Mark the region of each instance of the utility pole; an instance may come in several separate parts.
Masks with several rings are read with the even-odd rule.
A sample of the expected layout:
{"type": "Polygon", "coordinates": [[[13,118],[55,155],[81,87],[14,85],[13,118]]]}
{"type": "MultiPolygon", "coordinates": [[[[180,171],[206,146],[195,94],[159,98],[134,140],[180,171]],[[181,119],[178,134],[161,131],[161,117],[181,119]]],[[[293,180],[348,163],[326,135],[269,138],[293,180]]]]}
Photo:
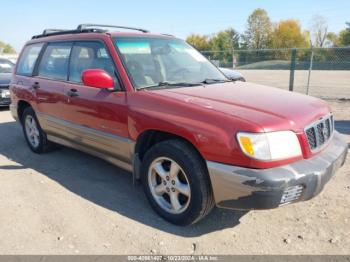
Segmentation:
{"type": "Polygon", "coordinates": [[[289,91],[293,91],[294,89],[294,76],[296,64],[296,51],[297,51],[294,47],[291,52],[291,60],[290,73],[289,90],[289,91]]]}
{"type": "Polygon", "coordinates": [[[314,51],[312,43],[311,46],[311,53],[310,62],[308,75],[307,86],[306,94],[308,95],[309,93],[310,80],[312,68],[313,67],[314,51]]]}

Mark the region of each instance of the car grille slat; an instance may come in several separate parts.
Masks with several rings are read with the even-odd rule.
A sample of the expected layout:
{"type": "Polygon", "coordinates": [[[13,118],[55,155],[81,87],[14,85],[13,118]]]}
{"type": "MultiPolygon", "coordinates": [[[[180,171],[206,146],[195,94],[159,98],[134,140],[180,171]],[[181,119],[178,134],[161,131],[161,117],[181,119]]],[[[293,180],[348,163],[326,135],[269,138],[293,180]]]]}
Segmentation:
{"type": "Polygon", "coordinates": [[[334,129],[333,116],[331,115],[326,117],[325,117],[315,122],[309,126],[305,129],[305,133],[309,146],[312,151],[317,150],[323,146],[330,138],[332,135],[334,129]]]}

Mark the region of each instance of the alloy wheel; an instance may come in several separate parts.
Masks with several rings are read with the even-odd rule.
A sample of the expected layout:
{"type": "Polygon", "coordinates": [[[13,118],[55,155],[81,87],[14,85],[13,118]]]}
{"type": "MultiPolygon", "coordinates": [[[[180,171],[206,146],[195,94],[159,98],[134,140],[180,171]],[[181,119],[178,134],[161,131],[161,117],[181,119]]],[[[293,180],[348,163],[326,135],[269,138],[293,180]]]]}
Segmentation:
{"type": "Polygon", "coordinates": [[[35,119],[31,115],[27,115],[25,119],[25,127],[26,135],[30,144],[35,148],[36,148],[39,146],[40,140],[40,135],[38,127],[35,119]]]}
{"type": "Polygon", "coordinates": [[[148,182],[152,196],[159,206],[164,210],[170,213],[175,214],[179,214],[184,212],[188,207],[190,202],[191,196],[191,190],[188,177],[178,163],[173,160],[169,158],[163,157],[159,157],[152,162],[149,168],[148,173],[148,182]]]}

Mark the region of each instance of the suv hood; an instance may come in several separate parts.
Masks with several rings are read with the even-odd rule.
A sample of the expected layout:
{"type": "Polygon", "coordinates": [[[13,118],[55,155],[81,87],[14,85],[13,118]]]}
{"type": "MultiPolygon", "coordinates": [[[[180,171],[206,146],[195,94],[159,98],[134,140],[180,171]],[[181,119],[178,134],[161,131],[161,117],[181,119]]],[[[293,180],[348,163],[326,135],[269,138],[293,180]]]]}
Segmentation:
{"type": "Polygon", "coordinates": [[[187,103],[201,107],[205,110],[212,110],[246,120],[257,125],[266,132],[280,130],[292,130],[296,132],[301,132],[309,124],[327,114],[329,114],[330,110],[327,104],[322,100],[312,97],[275,88],[249,83],[237,82],[224,83],[182,88],[178,88],[158,90],[152,90],[151,92],[187,103]]]}

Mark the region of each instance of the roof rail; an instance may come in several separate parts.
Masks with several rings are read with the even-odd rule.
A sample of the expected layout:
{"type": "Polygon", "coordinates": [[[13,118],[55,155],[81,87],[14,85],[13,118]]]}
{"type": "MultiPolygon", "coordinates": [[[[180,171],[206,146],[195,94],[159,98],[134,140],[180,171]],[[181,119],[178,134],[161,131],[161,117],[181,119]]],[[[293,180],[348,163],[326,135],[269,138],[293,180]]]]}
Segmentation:
{"type": "Polygon", "coordinates": [[[66,31],[68,30],[62,29],[45,29],[42,34],[45,35],[53,33],[66,31]]]}
{"type": "Polygon", "coordinates": [[[48,29],[44,30],[43,34],[33,36],[32,39],[36,39],[49,36],[63,35],[67,34],[71,34],[88,33],[104,33],[108,31],[100,29],[96,29],[90,28],[92,29],[85,29],[81,31],[76,29],[72,30],[65,30],[49,31],[52,29],[48,29]]]}
{"type": "Polygon", "coordinates": [[[109,28],[115,28],[126,29],[140,31],[144,33],[149,33],[149,31],[145,29],[139,28],[130,27],[120,26],[110,25],[92,24],[80,24],[77,28],[78,31],[83,31],[84,29],[100,27],[109,28]]]}
{"type": "Polygon", "coordinates": [[[77,29],[70,30],[58,29],[45,29],[42,34],[36,35],[33,36],[32,39],[36,39],[48,36],[62,35],[67,34],[91,33],[104,33],[108,31],[109,30],[102,29],[99,27],[106,28],[117,28],[133,30],[140,31],[144,33],[148,33],[149,31],[144,29],[138,28],[119,26],[108,25],[92,24],[82,24],[78,25],[77,29]]]}

